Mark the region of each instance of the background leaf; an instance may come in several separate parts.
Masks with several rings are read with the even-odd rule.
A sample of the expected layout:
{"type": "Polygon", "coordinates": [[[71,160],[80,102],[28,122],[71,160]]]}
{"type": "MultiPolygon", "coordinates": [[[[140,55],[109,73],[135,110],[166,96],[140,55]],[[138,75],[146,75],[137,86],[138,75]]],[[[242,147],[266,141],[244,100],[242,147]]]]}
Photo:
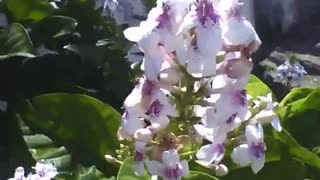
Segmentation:
{"type": "Polygon", "coordinates": [[[120,168],[117,176],[117,180],[151,180],[151,178],[149,174],[145,171],[143,176],[139,176],[135,175],[133,168],[134,166],[134,158],[132,157],[128,158],[123,162],[123,163],[120,168]]]}
{"type": "Polygon", "coordinates": [[[16,55],[30,57],[34,57],[35,55],[35,50],[32,43],[26,30],[22,25],[17,23],[13,23],[6,29],[0,34],[0,58],[3,59],[12,56],[16,55]]]}
{"type": "MultiPolygon", "coordinates": [[[[39,96],[32,99],[31,102],[27,102],[21,103],[17,111],[25,121],[40,132],[45,132],[56,141],[66,146],[73,154],[75,158],[87,163],[96,163],[102,169],[105,163],[104,156],[106,154],[114,154],[114,150],[118,147],[119,144],[116,136],[121,117],[120,114],[111,107],[95,99],[85,95],[57,93],[39,96]]],[[[115,171],[115,167],[109,167],[106,172],[112,175],[115,171]]]]}
{"type": "Polygon", "coordinates": [[[38,0],[4,0],[5,3],[9,11],[14,17],[17,21],[30,20],[34,21],[38,21],[44,18],[50,14],[53,10],[53,8],[48,1],[38,0]]]}
{"type": "Polygon", "coordinates": [[[247,93],[253,97],[261,96],[265,96],[269,93],[272,93],[271,89],[259,79],[255,76],[250,74],[249,81],[246,87],[247,93]]]}

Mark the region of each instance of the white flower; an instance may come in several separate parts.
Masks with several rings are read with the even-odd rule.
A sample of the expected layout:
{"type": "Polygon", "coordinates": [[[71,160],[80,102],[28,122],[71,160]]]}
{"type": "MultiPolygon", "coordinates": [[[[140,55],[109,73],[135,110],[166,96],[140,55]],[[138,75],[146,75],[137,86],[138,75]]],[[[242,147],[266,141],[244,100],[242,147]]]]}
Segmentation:
{"type": "Polygon", "coordinates": [[[258,49],[261,44],[261,41],[253,27],[249,21],[242,17],[240,13],[240,9],[242,4],[239,3],[238,0],[225,0],[221,2],[225,4],[225,20],[222,26],[224,39],[227,45],[244,45],[245,47],[249,47],[250,51],[250,52],[254,52],[258,49]]]}
{"type": "Polygon", "coordinates": [[[230,52],[225,55],[225,57],[224,61],[219,64],[217,70],[217,72],[221,73],[225,73],[230,78],[236,79],[239,78],[249,75],[253,67],[253,64],[251,59],[248,59],[242,56],[241,54],[242,53],[238,51],[236,52],[230,52]]]}
{"type": "Polygon", "coordinates": [[[35,168],[34,166],[35,172],[37,174],[35,174],[28,176],[28,180],[49,180],[53,178],[58,174],[57,170],[51,163],[37,162],[35,168]]]}
{"type": "Polygon", "coordinates": [[[231,157],[233,161],[241,166],[244,166],[250,163],[251,163],[251,167],[254,173],[257,173],[263,168],[265,160],[265,152],[266,148],[263,139],[263,130],[261,125],[256,126],[254,125],[247,125],[245,133],[247,142],[246,144],[242,144],[235,148],[231,154],[231,157]]]}
{"type": "Polygon", "coordinates": [[[170,102],[168,97],[161,91],[160,91],[155,95],[155,99],[154,100],[150,105],[146,113],[145,112],[146,117],[145,118],[151,122],[152,129],[156,131],[161,129],[167,127],[170,121],[168,117],[169,116],[175,117],[178,115],[177,114],[174,107],[170,102]]]}
{"type": "Polygon", "coordinates": [[[213,104],[212,108],[207,108],[205,116],[200,120],[204,125],[210,128],[216,128],[217,126],[221,128],[221,130],[228,132],[233,130],[239,126],[243,121],[247,120],[250,115],[250,111],[248,111],[247,99],[245,90],[234,90],[229,92],[227,91],[223,93],[211,95],[207,100],[213,104]]]}
{"type": "Polygon", "coordinates": [[[213,163],[215,164],[219,164],[219,162],[223,159],[225,150],[224,145],[224,143],[226,139],[226,132],[223,132],[219,131],[219,128],[214,128],[216,129],[210,128],[206,128],[205,126],[201,125],[194,125],[195,128],[199,135],[203,137],[204,139],[208,140],[213,143],[202,146],[197,152],[196,155],[197,159],[202,163],[200,164],[206,164],[208,165],[213,163]]]}
{"type": "Polygon", "coordinates": [[[260,123],[262,124],[267,123],[271,123],[271,124],[276,131],[280,132],[282,131],[282,127],[279,120],[278,116],[275,114],[273,110],[277,103],[273,103],[272,96],[271,92],[270,94],[269,92],[266,97],[259,97],[260,101],[254,101],[256,106],[259,106],[260,104],[265,105],[264,109],[263,109],[251,119],[251,123],[260,123]]]}
{"type": "Polygon", "coordinates": [[[124,106],[126,110],[128,110],[131,114],[131,112],[137,114],[138,116],[146,112],[150,104],[153,100],[156,93],[157,94],[160,90],[154,82],[141,78],[140,81],[135,87],[132,91],[127,97],[124,102],[124,106]]]}
{"type": "Polygon", "coordinates": [[[23,167],[18,167],[17,169],[16,167],[15,173],[13,178],[7,179],[10,180],[26,180],[26,177],[24,176],[25,172],[23,167]]]}
{"type": "Polygon", "coordinates": [[[121,136],[118,138],[122,139],[125,138],[123,139],[131,140],[136,132],[138,130],[144,127],[144,123],[143,122],[136,113],[131,113],[127,111],[125,111],[122,116],[121,127],[120,125],[119,134],[117,135],[121,136]]]}
{"type": "Polygon", "coordinates": [[[103,10],[102,15],[111,15],[111,16],[115,21],[118,25],[129,24],[127,25],[133,26],[137,25],[140,23],[141,19],[146,17],[147,13],[146,12],[146,8],[144,5],[142,0],[96,0],[96,6],[99,7],[103,6],[103,10]]]}
{"type": "Polygon", "coordinates": [[[214,8],[211,0],[200,0],[192,4],[191,9],[185,17],[183,21],[180,26],[179,30],[177,34],[183,33],[188,35],[191,28],[195,28],[194,32],[192,32],[190,38],[193,38],[189,43],[188,61],[187,68],[188,72],[195,77],[203,77],[210,76],[215,74],[216,64],[216,56],[218,52],[222,49],[222,44],[223,42],[221,33],[222,33],[219,20],[220,17],[217,12],[214,8]]]}
{"type": "Polygon", "coordinates": [[[181,180],[181,178],[188,175],[189,173],[189,169],[188,162],[185,160],[180,161],[180,157],[175,149],[171,149],[162,153],[162,163],[159,162],[154,160],[146,160],[146,164],[149,171],[152,175],[155,175],[160,176],[165,180],[181,180]]]}
{"type": "Polygon", "coordinates": [[[293,63],[290,63],[290,62],[288,59],[285,63],[280,65],[277,69],[277,74],[276,81],[278,81],[283,83],[287,81],[291,81],[295,82],[300,86],[304,78],[304,75],[307,74],[307,73],[304,68],[298,61],[293,63]]]}

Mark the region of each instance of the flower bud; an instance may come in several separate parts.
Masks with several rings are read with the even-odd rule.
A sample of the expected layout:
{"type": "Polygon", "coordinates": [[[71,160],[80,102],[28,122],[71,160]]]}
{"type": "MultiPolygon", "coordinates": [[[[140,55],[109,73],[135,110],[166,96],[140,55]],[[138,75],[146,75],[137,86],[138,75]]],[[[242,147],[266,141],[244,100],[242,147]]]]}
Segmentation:
{"type": "Polygon", "coordinates": [[[267,124],[272,122],[275,117],[277,117],[277,115],[271,110],[264,110],[260,111],[257,115],[252,118],[251,123],[256,124],[267,124]]]}
{"type": "Polygon", "coordinates": [[[223,176],[227,175],[229,171],[228,168],[229,167],[224,166],[226,165],[220,164],[214,167],[215,173],[217,176],[223,176]]]}
{"type": "Polygon", "coordinates": [[[142,142],[149,142],[152,138],[152,132],[148,129],[139,129],[135,132],[134,137],[134,139],[142,142]]]}

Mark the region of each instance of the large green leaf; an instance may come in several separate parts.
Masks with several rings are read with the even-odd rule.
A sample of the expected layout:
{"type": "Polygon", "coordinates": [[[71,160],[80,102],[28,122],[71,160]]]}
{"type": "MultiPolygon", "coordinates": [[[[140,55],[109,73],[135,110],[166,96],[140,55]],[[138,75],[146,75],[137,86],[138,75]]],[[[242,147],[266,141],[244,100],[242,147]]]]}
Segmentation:
{"type": "Polygon", "coordinates": [[[316,155],[316,154],[304,147],[299,144],[284,128],[280,133],[276,132],[274,132],[274,137],[283,143],[285,145],[282,147],[282,151],[289,154],[287,154],[287,155],[299,161],[307,164],[319,169],[320,171],[320,157],[316,155]]]}
{"type": "Polygon", "coordinates": [[[67,151],[65,147],[61,146],[60,147],[56,146],[54,142],[48,137],[42,134],[33,134],[30,130],[28,126],[27,126],[21,121],[20,125],[23,135],[24,140],[28,148],[30,153],[35,161],[45,160],[45,161],[53,164],[57,169],[59,173],[55,179],[64,180],[113,180],[114,178],[107,179],[95,166],[88,167],[88,168],[81,165],[76,162],[72,162],[72,155],[67,151]]]}
{"type": "Polygon", "coordinates": [[[37,21],[42,19],[48,15],[52,12],[53,8],[48,1],[40,0],[4,0],[5,4],[6,4],[8,9],[13,16],[14,16],[17,21],[28,20],[30,20],[37,21]]]}
{"type": "Polygon", "coordinates": [[[3,59],[8,57],[17,55],[19,56],[34,57],[35,55],[35,50],[32,43],[27,31],[26,30],[22,25],[17,23],[13,23],[6,29],[0,34],[0,59],[3,59]]]}
{"type": "Polygon", "coordinates": [[[120,168],[117,176],[117,180],[149,180],[151,179],[149,174],[145,171],[143,176],[139,176],[135,175],[133,168],[134,166],[134,159],[135,158],[131,157],[127,159],[126,159],[123,163],[120,168]]]}
{"type": "Polygon", "coordinates": [[[282,107],[291,103],[300,99],[307,97],[313,90],[314,89],[308,88],[294,88],[290,93],[285,96],[283,100],[279,103],[279,107],[282,107]]]}
{"type": "Polygon", "coordinates": [[[319,110],[320,104],[320,98],[319,100],[320,92],[320,88],[319,88],[312,91],[307,97],[299,99],[287,105],[278,108],[277,113],[282,122],[282,124],[295,139],[301,144],[311,150],[311,149],[320,145],[320,134],[318,128],[320,125],[320,108],[319,110]]]}
{"type": "Polygon", "coordinates": [[[259,79],[255,76],[254,75],[250,75],[249,81],[246,87],[247,93],[253,97],[261,96],[265,96],[269,93],[273,93],[272,92],[269,87],[265,84],[259,79]]]}
{"type": "Polygon", "coordinates": [[[121,117],[120,114],[111,107],[91,97],[85,95],[57,93],[59,94],[49,94],[33,98],[30,102],[21,103],[18,107],[18,112],[24,120],[30,124],[34,128],[38,129],[42,132],[46,132],[54,140],[63,144],[73,152],[77,152],[80,157],[76,157],[91,162],[94,160],[99,160],[104,162],[104,154],[114,154],[114,150],[119,146],[116,136],[121,117]]]}

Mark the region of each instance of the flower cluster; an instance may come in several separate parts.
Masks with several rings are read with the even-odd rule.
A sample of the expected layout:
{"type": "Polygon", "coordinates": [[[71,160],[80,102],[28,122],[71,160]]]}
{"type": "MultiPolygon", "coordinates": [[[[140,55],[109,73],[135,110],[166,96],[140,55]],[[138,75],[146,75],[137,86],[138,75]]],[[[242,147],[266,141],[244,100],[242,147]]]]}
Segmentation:
{"type": "Polygon", "coordinates": [[[25,176],[25,172],[23,167],[20,167],[16,168],[15,173],[13,178],[7,179],[10,180],[49,180],[53,178],[58,174],[57,170],[52,164],[43,162],[42,161],[35,164],[37,165],[34,167],[35,171],[35,174],[30,173],[26,178],[25,176]]]}
{"type": "Polygon", "coordinates": [[[304,75],[307,74],[307,73],[303,66],[296,60],[295,56],[292,56],[290,59],[286,60],[284,64],[282,64],[277,68],[277,72],[276,81],[278,81],[282,83],[287,83],[294,82],[299,86],[300,86],[304,78],[304,75]]]}
{"type": "Polygon", "coordinates": [[[143,174],[145,165],[151,175],[160,176],[164,179],[179,179],[188,175],[189,167],[184,155],[195,155],[198,163],[215,171],[217,175],[225,175],[228,171],[227,167],[221,163],[225,154],[225,150],[228,145],[237,144],[231,154],[232,161],[240,165],[246,165],[250,163],[254,172],[257,173],[264,165],[264,153],[266,149],[263,138],[262,124],[270,123],[278,130],[282,130],[279,121],[273,110],[274,105],[270,95],[256,99],[250,98],[246,93],[245,87],[248,81],[253,65],[250,55],[257,50],[261,43],[260,39],[249,21],[240,15],[241,4],[236,0],[157,0],[157,6],[151,9],[146,20],[141,22],[139,26],[126,29],[123,34],[130,41],[135,42],[144,54],[141,69],[144,73],[135,87],[124,103],[125,110],[118,133],[119,140],[135,141],[135,164],[134,169],[137,175],[143,174]],[[255,105],[249,106],[250,101],[255,105]]]}

